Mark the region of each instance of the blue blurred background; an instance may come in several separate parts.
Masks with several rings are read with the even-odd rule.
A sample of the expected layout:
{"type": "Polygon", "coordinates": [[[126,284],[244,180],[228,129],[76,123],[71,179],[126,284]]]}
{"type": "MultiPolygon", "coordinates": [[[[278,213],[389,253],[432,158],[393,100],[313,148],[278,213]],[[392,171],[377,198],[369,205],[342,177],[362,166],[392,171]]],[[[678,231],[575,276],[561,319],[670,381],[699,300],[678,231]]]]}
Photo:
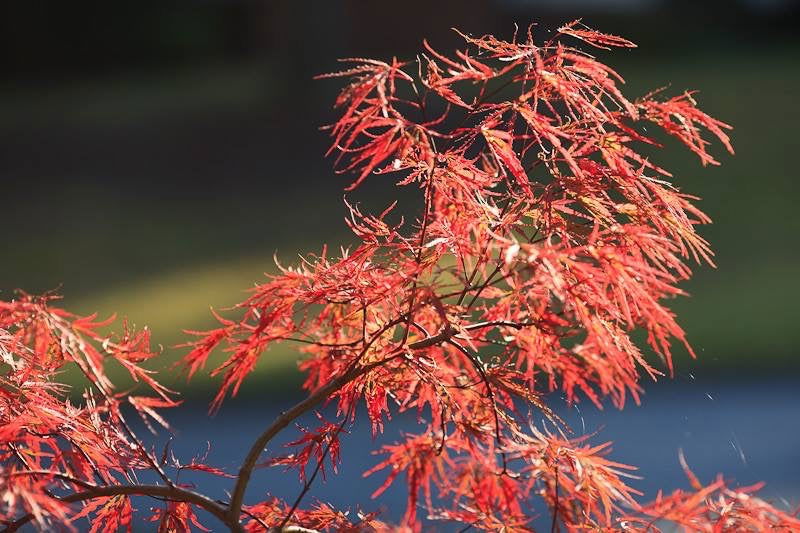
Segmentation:
{"type": "MultiPolygon", "coordinates": [[[[244,290],[273,269],[273,253],[285,262],[326,242],[335,245],[351,242],[343,222],[342,188],[349,178],[334,174],[323,156],[327,140],[317,127],[332,120],[336,83],[310,81],[314,74],[337,69],[336,57],[414,58],[424,37],[441,50],[461,44],[450,28],[510,37],[515,24],[537,23],[543,32],[580,16],[590,26],[637,41],[640,48],[599,55],[627,79],[627,95],[636,96],[668,84],[673,92],[698,88],[701,108],[734,125],[735,157],[722,156],[722,167],[702,169],[690,155],[674,150],[660,155],[686,191],[703,196],[701,206],[716,222],[702,231],[716,248],[718,269],[700,268],[687,288],[693,296],[674,303],[700,359],[694,362],[681,353],[674,382],[650,385],[642,406],[600,413],[584,403],[567,414],[579,430],[599,431],[595,441],[616,440],[614,459],[639,465],[644,479],[633,483],[652,497],[656,488],[685,486],[676,457],[680,447],[705,482],[721,470],[741,484],[765,479],[770,497],[789,506],[800,502],[799,298],[800,294],[800,217],[796,210],[800,71],[797,3],[778,0],[541,0],[344,2],[209,0],[198,2],[7,2],[0,6],[0,173],[4,222],[0,286],[6,299],[16,287],[35,293],[59,287],[67,307],[80,312],[118,313],[149,327],[171,361],[182,352],[170,347],[187,339],[181,330],[211,326],[209,306],[223,307],[243,299],[244,290]]],[[[177,446],[188,454],[204,451],[206,439],[215,443],[211,454],[232,471],[249,439],[298,396],[297,353],[281,346],[267,353],[240,396],[210,422],[200,422],[213,384],[200,378],[184,389],[189,402],[171,417],[178,429],[177,446]]],[[[386,507],[389,519],[401,516],[403,493],[389,492],[382,503],[367,500],[379,480],[361,481],[360,472],[373,461],[368,431],[358,427],[346,440],[342,473],[310,494],[341,506],[386,507]]],[[[353,196],[365,206],[381,207],[395,194],[390,181],[375,178],[353,196]]],[[[266,472],[250,498],[265,490],[290,498],[300,487],[290,476],[266,472]]],[[[414,420],[400,418],[385,437],[391,441],[400,429],[413,430],[414,420]]]]}

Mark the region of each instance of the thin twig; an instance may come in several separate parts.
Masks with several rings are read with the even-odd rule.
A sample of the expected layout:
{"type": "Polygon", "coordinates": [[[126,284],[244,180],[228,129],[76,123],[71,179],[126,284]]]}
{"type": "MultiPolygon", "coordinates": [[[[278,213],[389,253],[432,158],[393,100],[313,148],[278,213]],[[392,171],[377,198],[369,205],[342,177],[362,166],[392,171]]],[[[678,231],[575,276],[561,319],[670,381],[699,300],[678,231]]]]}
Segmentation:
{"type": "Polygon", "coordinates": [[[284,529],[296,511],[302,500],[310,489],[319,472],[323,467],[324,462],[335,440],[341,432],[352,414],[352,409],[344,418],[334,433],[329,439],[324,450],[322,455],[319,459],[311,476],[305,481],[302,489],[295,500],[290,510],[281,522],[279,528],[284,529]]]}
{"type": "MultiPolygon", "coordinates": [[[[480,376],[486,387],[488,398],[492,406],[495,424],[495,438],[497,445],[502,448],[503,442],[500,424],[499,412],[493,389],[481,361],[477,356],[472,354],[465,348],[451,339],[447,339],[446,343],[452,345],[467,357],[480,376]]],[[[501,451],[501,457],[503,469],[500,474],[507,474],[507,458],[505,452],[501,451]]]]}

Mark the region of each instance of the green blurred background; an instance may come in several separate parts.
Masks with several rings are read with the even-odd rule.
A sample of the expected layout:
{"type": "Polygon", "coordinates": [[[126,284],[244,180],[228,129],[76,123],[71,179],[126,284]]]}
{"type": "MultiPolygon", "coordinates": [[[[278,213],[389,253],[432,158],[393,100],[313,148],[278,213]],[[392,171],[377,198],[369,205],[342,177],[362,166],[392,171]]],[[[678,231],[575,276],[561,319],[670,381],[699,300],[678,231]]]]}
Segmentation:
{"type": "MultiPolygon", "coordinates": [[[[796,176],[800,41],[796,36],[798,13],[792,2],[625,0],[555,2],[518,0],[413,2],[261,2],[233,1],[105,3],[5,3],[0,9],[0,166],[3,218],[0,288],[7,299],[17,287],[34,293],[57,288],[65,295],[65,306],[78,312],[120,313],[138,325],[148,324],[171,360],[183,352],[171,347],[188,339],[182,330],[211,327],[210,305],[219,308],[235,303],[273,267],[273,253],[288,263],[299,253],[351,242],[343,222],[342,190],[349,178],[335,174],[323,156],[327,140],[317,127],[332,120],[331,104],[339,85],[312,81],[313,74],[337,69],[336,57],[361,56],[413,58],[424,36],[443,49],[459,43],[449,28],[511,37],[514,23],[538,22],[541,33],[582,15],[589,26],[628,37],[641,45],[635,50],[599,54],[625,77],[630,97],[668,84],[673,92],[697,88],[702,109],[734,126],[735,158],[720,153],[723,166],[706,169],[674,144],[660,156],[659,163],[673,171],[684,190],[702,196],[701,206],[715,221],[702,232],[717,249],[717,270],[701,267],[687,288],[693,295],[674,304],[701,360],[680,362],[679,373],[745,377],[796,374],[798,369],[800,278],[796,176]]],[[[263,377],[274,387],[296,386],[295,352],[279,346],[262,359],[263,377]]],[[[353,197],[367,207],[382,208],[395,193],[390,180],[376,177],[353,197]]],[[[208,383],[200,379],[193,390],[200,391],[208,383]]]]}

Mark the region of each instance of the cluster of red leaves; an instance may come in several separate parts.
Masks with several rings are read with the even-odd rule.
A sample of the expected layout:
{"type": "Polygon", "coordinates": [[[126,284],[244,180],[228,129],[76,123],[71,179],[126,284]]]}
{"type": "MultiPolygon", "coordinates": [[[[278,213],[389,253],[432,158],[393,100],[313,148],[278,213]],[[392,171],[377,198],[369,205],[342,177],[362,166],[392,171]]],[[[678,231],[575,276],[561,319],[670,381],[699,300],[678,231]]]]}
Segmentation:
{"type": "Polygon", "coordinates": [[[152,421],[169,429],[159,410],[179,405],[174,393],[154,379],[154,371],[143,366],[161,353],[150,348],[150,332],[146,329],[136,331],[123,322],[121,335],[106,332],[114,317],[99,322],[96,315],[78,316],[53,305],[55,298],[51,293],[38,298],[21,292],[15,300],[0,302],[0,454],[0,522],[11,532],[31,521],[42,531],[61,527],[74,530],[88,520],[90,532],[132,531],[133,495],[163,496],[165,505],[153,508],[152,521],[158,522],[158,532],[190,531],[192,525],[201,529],[192,504],[176,497],[187,497],[186,488],[172,481],[166,470],[196,470],[222,476],[228,475],[195,459],[183,466],[165,450],[160,458],[147,449],[125,416],[125,411],[138,413],[146,427],[153,430],[152,421]],[[64,372],[77,372],[87,387],[80,396],[62,382],[64,372]],[[118,391],[108,375],[115,364],[129,375],[127,391],[118,391]],[[158,476],[164,485],[142,485],[137,479],[147,473],[158,476]]]}
{"type": "Polygon", "coordinates": [[[734,489],[730,489],[720,475],[711,485],[704,486],[697,484],[692,492],[677,490],[667,496],[659,495],[655,501],[639,509],[640,514],[631,518],[629,522],[621,519],[620,524],[626,524],[629,529],[648,531],[659,531],[654,524],[658,522],[670,523],[692,532],[733,532],[800,531],[800,521],[796,514],[790,514],[775,508],[773,505],[752,494],[761,488],[762,484],[734,489]]]}
{"type": "MultiPolygon", "coordinates": [[[[375,533],[390,533],[398,530],[378,520],[374,513],[370,514],[357,513],[355,521],[347,513],[334,509],[330,505],[319,502],[305,510],[294,510],[292,524],[302,524],[301,529],[294,530],[302,533],[310,531],[332,531],[348,533],[358,533],[367,531],[375,533]]],[[[284,519],[292,512],[290,507],[278,498],[272,497],[263,502],[247,508],[247,514],[252,519],[245,524],[245,530],[249,533],[263,532],[265,526],[271,528],[279,528],[284,523],[284,519]]]]}
{"type": "Polygon", "coordinates": [[[335,473],[340,461],[340,444],[339,437],[340,429],[339,424],[330,423],[317,413],[317,418],[323,423],[313,432],[299,426],[302,435],[300,438],[288,443],[286,447],[298,447],[299,451],[288,455],[271,458],[265,466],[287,465],[288,467],[298,469],[299,478],[303,483],[307,482],[306,466],[312,463],[312,456],[319,466],[324,478],[325,474],[325,461],[327,456],[335,473]]]}
{"type": "MultiPolygon", "coordinates": [[[[351,68],[321,77],[349,79],[335,103],[342,115],[329,129],[340,170],[357,174],[351,190],[372,175],[394,175],[398,185],[419,188],[424,203],[419,218],[408,227],[388,209],[372,216],[349,204],[349,225],[359,243],[333,257],[326,249],[295,267],[283,267],[239,305],[237,318],[218,316],[219,328],[198,333],[183,361],[190,377],[219,349],[226,355],[210,374],[223,376],[212,410],[237,390],[274,343],[293,342],[300,348],[308,398],[283,414],[260,436],[241,468],[230,505],[211,501],[173,484],[128,428],[119,410],[122,401],[161,423],[155,408],[174,405],[171,395],[139,365],[152,357],[145,330],[112,342],[97,331],[105,325],[52,308],[47,301],[26,297],[0,306],[0,352],[8,369],[1,388],[3,517],[8,521],[31,512],[40,525],[72,519],[69,492],[104,494],[80,514],[93,516],[95,530],[130,526],[130,492],[113,493],[108,487],[144,469],[156,469],[167,486],[142,492],[169,501],[152,516],[162,531],[183,531],[197,525],[195,506],[204,507],[232,528],[258,531],[289,526],[299,530],[390,531],[371,514],[354,520],[322,503],[305,510],[299,505],[318,472],[338,465],[340,433],[355,420],[362,401],[376,435],[394,412],[415,411],[422,430],[378,451],[386,458],[365,474],[389,471],[379,494],[403,474],[408,486],[408,508],[399,530],[420,530],[423,519],[455,522],[487,530],[530,531],[535,515],[550,512],[554,526],[571,531],[654,530],[659,519],[675,522],[692,531],[735,531],[798,527],[797,520],[743,491],[732,491],[720,480],[704,488],[690,475],[694,488],[640,507],[625,480],[633,468],[607,459],[609,444],[594,446],[573,437],[542,401],[542,395],[560,389],[570,403],[585,397],[599,405],[606,397],[622,408],[628,396],[638,401],[642,371],[653,378],[672,370],[672,343],[689,344],[665,301],[683,293],[677,284],[691,276],[690,261],[711,263],[712,252],[695,228],[709,220],[646,153],[662,145],[644,129],[652,125],[686,145],[705,164],[719,164],[708,151],[710,133],[732,152],[725,124],[699,111],[690,92],[666,99],[656,92],[632,101],[623,94],[620,74],[568,43],[573,38],[598,48],[635,46],[625,39],[597,32],[573,22],[539,45],[530,34],[510,41],[464,36],[468,48],[449,57],[428,46],[415,63],[350,58],[351,68]],[[272,497],[252,505],[241,505],[249,476],[272,436],[324,401],[336,404],[340,422],[323,420],[289,443],[295,453],[269,456],[258,465],[296,468],[305,487],[293,505],[272,497]],[[94,390],[79,407],[71,404],[53,377],[66,363],[76,364],[94,390]],[[142,398],[115,393],[103,369],[107,360],[115,360],[156,395],[142,398]],[[635,331],[645,331],[646,347],[633,342],[635,331]],[[546,419],[556,430],[536,429],[546,419]]],[[[182,467],[174,459],[171,466],[226,475],[197,461],[182,467]]]]}
{"type": "Polygon", "coordinates": [[[658,531],[654,524],[659,521],[669,522],[691,532],[751,532],[774,531],[800,531],[800,521],[796,513],[792,515],[778,509],[753,494],[761,488],[763,484],[733,489],[728,486],[721,475],[713,483],[704,486],[689,468],[682,454],[680,460],[693,490],[689,492],[678,490],[667,496],[659,493],[655,501],[638,508],[638,514],[622,521],[628,528],[649,531],[658,531]]]}
{"type": "Polygon", "coordinates": [[[9,522],[21,512],[32,514],[39,526],[45,527],[51,517],[65,524],[94,512],[95,524],[92,530],[115,531],[121,526],[130,526],[131,504],[125,496],[114,496],[97,499],[75,516],[71,516],[68,494],[88,491],[97,486],[135,478],[136,471],[160,469],[143,447],[123,415],[123,406],[128,405],[143,417],[164,424],[156,409],[178,405],[171,392],[152,378],[152,371],[140,366],[158,354],[149,349],[149,330],[133,331],[125,323],[121,336],[108,336],[102,332],[114,320],[97,321],[95,316],[77,316],[52,305],[53,296],[34,297],[21,293],[17,299],[0,303],[0,353],[4,369],[0,381],[0,488],[3,504],[0,517],[9,522]],[[124,368],[133,380],[146,386],[150,392],[144,396],[117,392],[107,375],[107,368],[112,361],[124,368]],[[69,388],[59,382],[59,374],[76,367],[90,386],[80,400],[70,396],[69,388]]]}
{"type": "MultiPolygon", "coordinates": [[[[352,206],[347,222],[361,243],[334,259],[326,252],[280,272],[240,305],[242,320],[220,319],[221,328],[201,333],[186,361],[193,372],[223,343],[230,354],[214,373],[226,372],[215,407],[231,387],[235,388],[273,342],[297,342],[307,356],[299,363],[311,395],[336,382],[325,399],[336,403],[345,420],[362,400],[377,434],[393,411],[416,410],[425,430],[381,450],[386,459],[368,472],[390,471],[377,496],[403,473],[409,486],[404,526],[419,529],[418,508],[426,508],[429,519],[457,521],[488,530],[529,530],[532,516],[530,501],[538,496],[567,530],[619,528],[626,509],[636,508],[635,493],[624,481],[631,467],[607,460],[608,445],[595,446],[536,430],[519,407],[533,404],[544,417],[560,425],[540,399],[542,394],[560,388],[571,403],[582,393],[599,406],[606,396],[621,408],[629,394],[638,401],[640,371],[654,378],[672,369],[671,346],[675,339],[692,351],[664,300],[684,293],[677,285],[691,275],[689,260],[711,262],[711,251],[695,226],[710,221],[672,181],[671,174],[651,161],[644,150],[662,146],[644,128],[652,124],[682,142],[706,164],[719,164],[707,151],[706,131],[732,152],[725,124],[699,111],[690,92],[663,100],[657,92],[632,101],[621,93],[622,77],[590,55],[562,42],[569,36],[599,48],[635,46],[625,39],[592,31],[576,22],[562,27],[554,38],[536,45],[529,31],[524,41],[464,36],[469,48],[448,58],[428,45],[416,64],[358,58],[345,60],[354,66],[322,77],[349,79],[335,103],[342,116],[329,128],[340,171],[357,173],[350,190],[372,175],[395,174],[399,186],[419,186],[425,206],[413,227],[390,223],[392,207],[373,217],[352,206]],[[631,338],[637,329],[647,332],[647,349],[637,346],[631,338]],[[663,362],[654,363],[647,350],[663,362]]],[[[272,460],[304,471],[308,463],[324,464],[323,434],[335,440],[339,431],[327,421],[292,444],[303,445],[302,452],[272,460]]]]}

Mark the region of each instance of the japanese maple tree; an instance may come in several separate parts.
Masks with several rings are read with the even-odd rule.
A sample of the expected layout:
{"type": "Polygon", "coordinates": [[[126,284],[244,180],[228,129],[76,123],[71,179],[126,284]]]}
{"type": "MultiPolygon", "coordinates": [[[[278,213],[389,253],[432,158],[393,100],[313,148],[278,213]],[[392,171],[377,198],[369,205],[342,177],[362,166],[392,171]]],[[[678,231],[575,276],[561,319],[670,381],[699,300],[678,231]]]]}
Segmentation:
{"type": "Polygon", "coordinates": [[[418,189],[421,203],[416,220],[405,222],[388,208],[372,215],[349,203],[347,223],[359,242],[352,248],[306,256],[298,266],[281,268],[209,331],[194,333],[182,365],[190,378],[218,353],[224,358],[210,373],[222,379],[212,410],[237,390],[270,345],[293,342],[303,355],[299,365],[308,395],[265,427],[244,457],[238,472],[228,474],[195,458],[184,462],[147,448],[124,415],[134,411],[152,423],[166,425],[162,409],[177,406],[176,393],[162,386],[145,364],[156,358],[146,329],[109,336],[103,333],[110,322],[75,315],[54,306],[54,297],[24,295],[0,304],[0,353],[3,363],[0,391],[0,515],[8,532],[30,523],[44,530],[90,522],[92,531],[131,530],[134,496],[152,497],[151,519],[161,532],[203,529],[196,512],[206,510],[232,531],[419,531],[424,525],[529,532],[536,516],[547,515],[554,531],[656,530],[667,522],[691,531],[800,530],[800,520],[720,478],[705,486],[685,467],[691,488],[642,504],[626,481],[634,468],[609,459],[610,443],[596,445],[573,433],[547,406],[549,392],[560,391],[568,402],[609,400],[619,407],[641,395],[640,375],[656,378],[672,372],[672,343],[691,349],[666,300],[684,293],[677,285],[691,276],[691,262],[711,263],[712,252],[696,227],[710,221],[649,155],[662,146],[645,127],[674,136],[706,164],[719,164],[707,149],[713,137],[732,153],[726,124],[700,111],[690,91],[670,96],[658,91],[633,100],[622,94],[622,77],[576,44],[602,49],[635,46],[626,39],[590,30],[576,20],[540,43],[529,31],[508,41],[463,35],[467,47],[445,56],[427,44],[415,61],[348,59],[346,69],[319,77],[347,80],[335,103],[341,115],[329,129],[339,171],[356,174],[349,191],[371,178],[418,189]],[[393,412],[416,411],[420,430],[378,450],[382,458],[365,475],[383,476],[377,495],[402,476],[407,484],[407,508],[400,524],[390,525],[378,514],[347,512],[305,499],[321,470],[339,467],[340,436],[360,415],[370,418],[373,435],[384,432],[393,412]],[[257,466],[297,469],[303,487],[295,500],[245,493],[257,466]],[[228,500],[217,500],[176,480],[186,468],[232,478],[228,500]],[[74,403],[58,376],[68,366],[76,367],[88,383],[82,401],[74,403]],[[123,366],[140,386],[135,393],[114,388],[105,371],[112,362],[123,366]],[[316,426],[294,428],[299,416],[331,403],[338,419],[316,416],[316,426]],[[296,432],[287,449],[267,452],[268,445],[281,431],[296,432]],[[137,480],[145,472],[155,473],[160,482],[145,485],[137,480]]]}

